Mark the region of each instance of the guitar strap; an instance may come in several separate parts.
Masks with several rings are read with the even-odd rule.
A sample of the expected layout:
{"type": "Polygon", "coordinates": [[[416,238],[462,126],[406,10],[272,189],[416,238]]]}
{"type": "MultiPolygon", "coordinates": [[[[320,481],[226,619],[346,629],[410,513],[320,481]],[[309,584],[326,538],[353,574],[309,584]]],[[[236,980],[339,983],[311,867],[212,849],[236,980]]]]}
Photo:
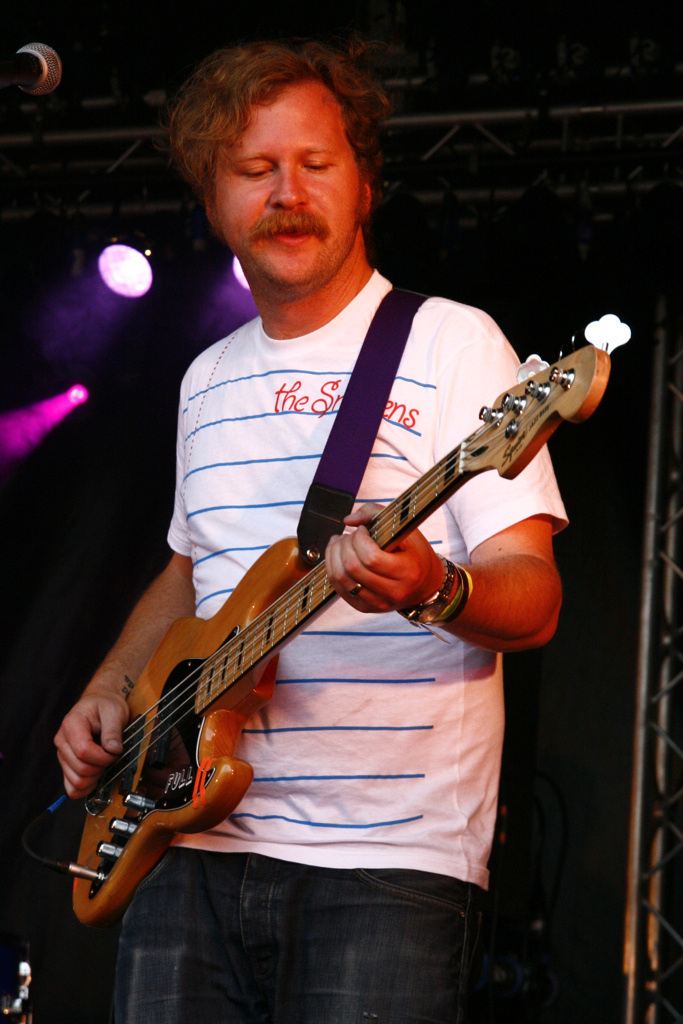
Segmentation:
{"type": "Polygon", "coordinates": [[[343,533],[343,518],[351,512],[381,421],[416,312],[425,300],[426,296],[393,288],[381,302],[369,327],[305,501],[297,529],[299,549],[305,561],[312,566],[320,562],[331,535],[343,533]]]}

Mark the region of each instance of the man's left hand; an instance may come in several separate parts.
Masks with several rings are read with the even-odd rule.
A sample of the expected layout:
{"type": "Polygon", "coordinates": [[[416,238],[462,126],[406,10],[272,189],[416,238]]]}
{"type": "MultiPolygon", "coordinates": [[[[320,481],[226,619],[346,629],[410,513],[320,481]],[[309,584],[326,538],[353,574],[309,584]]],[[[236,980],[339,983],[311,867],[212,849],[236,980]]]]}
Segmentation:
{"type": "Polygon", "coordinates": [[[416,605],[428,600],[440,590],[445,578],[445,566],[422,533],[416,529],[403,537],[396,548],[390,552],[381,549],[370,536],[367,525],[383,506],[367,503],[344,519],[345,525],[356,528],[352,532],[333,536],[328,544],[325,555],[327,574],[337,593],[355,609],[366,612],[383,612],[416,605]]]}

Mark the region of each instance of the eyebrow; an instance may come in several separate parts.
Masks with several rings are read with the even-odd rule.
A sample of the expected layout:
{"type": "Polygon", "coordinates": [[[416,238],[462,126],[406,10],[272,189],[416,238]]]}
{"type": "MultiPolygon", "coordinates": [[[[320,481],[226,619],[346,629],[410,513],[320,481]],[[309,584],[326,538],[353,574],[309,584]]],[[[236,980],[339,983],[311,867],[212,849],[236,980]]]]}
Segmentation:
{"type": "MultiPolygon", "coordinates": [[[[272,158],[268,155],[267,151],[255,151],[255,152],[242,155],[233,154],[230,158],[237,163],[243,163],[255,160],[261,160],[270,161],[272,158]]],[[[321,147],[310,146],[302,148],[301,153],[307,155],[332,155],[334,151],[328,147],[321,147]]]]}

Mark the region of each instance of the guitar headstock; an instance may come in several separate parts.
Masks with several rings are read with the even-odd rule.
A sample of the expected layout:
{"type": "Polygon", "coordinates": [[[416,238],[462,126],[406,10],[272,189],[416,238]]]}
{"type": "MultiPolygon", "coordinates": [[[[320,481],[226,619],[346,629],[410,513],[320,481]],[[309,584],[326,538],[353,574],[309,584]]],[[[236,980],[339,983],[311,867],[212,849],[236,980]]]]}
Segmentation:
{"type": "Polygon", "coordinates": [[[505,478],[513,478],[528,464],[562,421],[582,422],[592,414],[603,397],[609,377],[611,362],[606,352],[589,345],[574,352],[500,395],[491,407],[484,407],[479,415],[485,424],[463,443],[462,469],[473,472],[494,468],[505,478]]]}

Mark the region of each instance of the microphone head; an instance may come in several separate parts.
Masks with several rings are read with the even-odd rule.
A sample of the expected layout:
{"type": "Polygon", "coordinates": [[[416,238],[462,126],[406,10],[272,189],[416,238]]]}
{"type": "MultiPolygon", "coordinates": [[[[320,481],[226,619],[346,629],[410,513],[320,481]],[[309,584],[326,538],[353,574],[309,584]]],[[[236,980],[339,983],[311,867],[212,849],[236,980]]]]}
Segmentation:
{"type": "Polygon", "coordinates": [[[50,93],[59,85],[62,75],[62,61],[54,49],[42,43],[29,43],[19,49],[16,53],[27,53],[35,57],[40,61],[42,68],[42,74],[38,82],[29,88],[20,86],[21,90],[33,95],[42,95],[50,93]]]}

